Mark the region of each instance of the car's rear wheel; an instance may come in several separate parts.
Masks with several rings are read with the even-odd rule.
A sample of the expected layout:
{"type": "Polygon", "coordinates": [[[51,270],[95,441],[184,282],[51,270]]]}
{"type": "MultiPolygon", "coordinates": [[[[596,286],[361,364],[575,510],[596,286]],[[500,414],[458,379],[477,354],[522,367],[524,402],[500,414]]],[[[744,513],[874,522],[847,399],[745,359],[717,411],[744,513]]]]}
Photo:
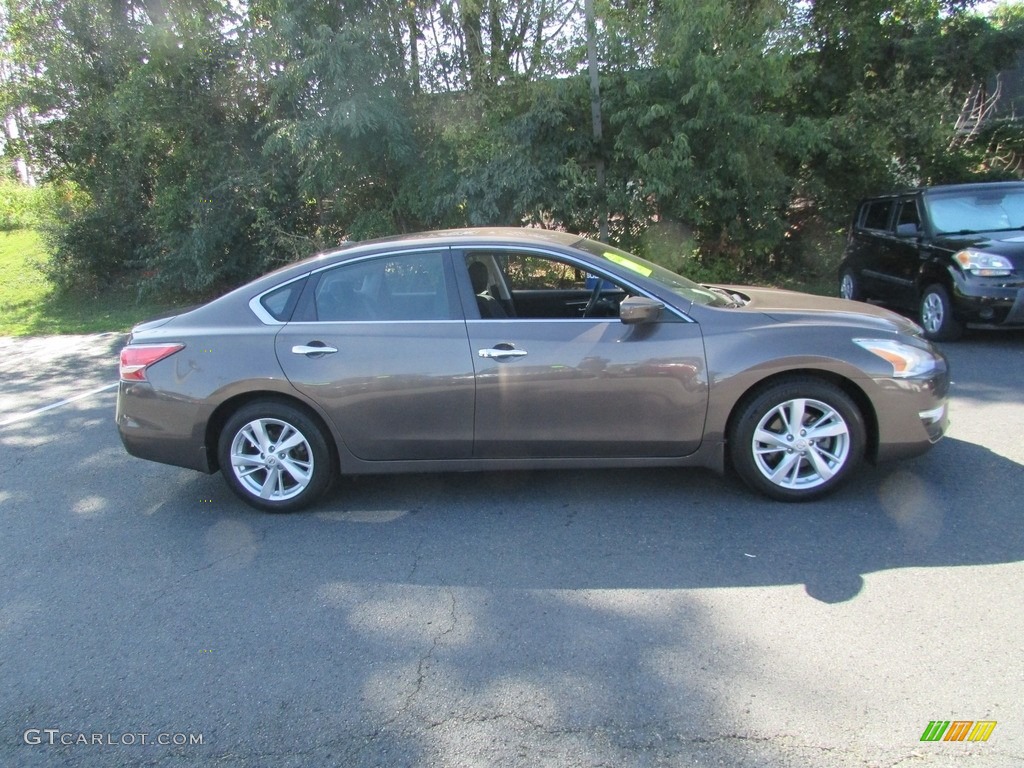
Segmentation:
{"type": "Polygon", "coordinates": [[[842,299],[863,301],[863,293],[859,281],[851,269],[844,269],[840,278],[840,295],[842,299]]]}
{"type": "Polygon", "coordinates": [[[932,284],[926,288],[921,298],[920,307],[920,320],[926,338],[935,341],[953,341],[961,337],[963,332],[963,326],[954,316],[952,304],[948,291],[940,284],[932,284]]]}
{"type": "Polygon", "coordinates": [[[827,382],[811,378],[784,380],[771,385],[741,404],[729,436],[730,457],[735,470],[750,487],[772,498],[785,501],[806,501],[829,493],[846,480],[863,457],[865,442],[864,418],[854,401],[839,388],[827,382]]]}
{"type": "Polygon", "coordinates": [[[227,421],[218,441],[218,457],[222,473],[229,486],[244,501],[262,510],[277,512],[294,511],[313,503],[329,486],[334,473],[331,456],[323,430],[303,411],[289,404],[271,400],[250,403],[239,410],[227,421]]]}

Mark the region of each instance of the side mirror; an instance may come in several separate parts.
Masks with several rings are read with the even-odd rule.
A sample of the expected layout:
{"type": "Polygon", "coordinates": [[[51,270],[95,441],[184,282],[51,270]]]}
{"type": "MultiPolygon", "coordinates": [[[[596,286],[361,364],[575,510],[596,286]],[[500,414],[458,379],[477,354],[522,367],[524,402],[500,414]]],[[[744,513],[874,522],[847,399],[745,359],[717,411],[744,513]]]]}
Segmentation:
{"type": "Polygon", "coordinates": [[[619,315],[621,322],[628,325],[652,323],[657,321],[665,307],[662,303],[645,297],[631,296],[620,302],[619,315]]]}

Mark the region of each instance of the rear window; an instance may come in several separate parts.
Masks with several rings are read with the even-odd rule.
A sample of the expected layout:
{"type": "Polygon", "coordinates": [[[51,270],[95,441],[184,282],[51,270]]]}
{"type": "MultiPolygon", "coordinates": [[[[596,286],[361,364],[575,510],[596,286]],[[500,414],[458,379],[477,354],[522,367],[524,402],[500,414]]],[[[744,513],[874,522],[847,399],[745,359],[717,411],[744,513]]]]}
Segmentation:
{"type": "Polygon", "coordinates": [[[328,322],[351,321],[423,321],[456,319],[461,311],[457,306],[457,296],[448,289],[443,252],[437,251],[393,254],[339,265],[323,273],[314,296],[318,320],[328,322]]]}

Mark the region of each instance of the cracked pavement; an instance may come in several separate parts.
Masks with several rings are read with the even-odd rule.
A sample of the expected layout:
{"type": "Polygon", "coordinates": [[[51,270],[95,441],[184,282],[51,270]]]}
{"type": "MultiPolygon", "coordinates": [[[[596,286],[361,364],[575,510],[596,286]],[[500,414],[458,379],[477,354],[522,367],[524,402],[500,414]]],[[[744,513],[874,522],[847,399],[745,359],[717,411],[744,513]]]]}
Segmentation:
{"type": "MultiPolygon", "coordinates": [[[[1019,521],[1024,491],[1024,334],[977,335],[947,348],[954,374],[951,432],[928,456],[871,469],[829,501],[793,506],[765,502],[733,482],[702,471],[566,471],[347,478],[312,511],[288,516],[261,515],[238,502],[219,478],[132,459],[122,450],[113,423],[114,391],[103,392],[0,429],[0,766],[222,766],[226,768],[324,766],[726,766],[871,768],[1024,766],[1024,600],[1024,530],[1019,521]],[[202,744],[27,744],[28,729],[59,729],[60,735],[202,734],[202,744]],[[932,719],[998,721],[987,743],[922,743],[921,732],[932,719]]],[[[113,382],[120,336],[0,339],[0,419],[113,382]]]]}

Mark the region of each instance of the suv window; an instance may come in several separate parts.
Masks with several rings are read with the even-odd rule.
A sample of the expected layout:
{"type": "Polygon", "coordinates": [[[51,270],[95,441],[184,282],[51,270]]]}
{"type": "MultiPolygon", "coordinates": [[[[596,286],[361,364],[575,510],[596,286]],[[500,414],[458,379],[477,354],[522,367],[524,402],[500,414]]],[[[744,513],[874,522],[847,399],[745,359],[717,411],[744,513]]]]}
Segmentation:
{"type": "Polygon", "coordinates": [[[940,233],[975,232],[1017,229],[1024,228],[1024,192],[993,190],[978,191],[974,190],[969,192],[936,194],[926,197],[927,203],[935,227],[940,233]]]}
{"type": "Polygon", "coordinates": [[[918,235],[921,229],[920,222],[920,217],[916,201],[917,200],[911,199],[901,201],[897,217],[897,225],[896,227],[897,235],[901,237],[912,237],[918,235]]]}
{"type": "Polygon", "coordinates": [[[894,201],[891,199],[871,201],[865,204],[861,219],[861,226],[868,229],[881,230],[888,230],[894,201]]]}

